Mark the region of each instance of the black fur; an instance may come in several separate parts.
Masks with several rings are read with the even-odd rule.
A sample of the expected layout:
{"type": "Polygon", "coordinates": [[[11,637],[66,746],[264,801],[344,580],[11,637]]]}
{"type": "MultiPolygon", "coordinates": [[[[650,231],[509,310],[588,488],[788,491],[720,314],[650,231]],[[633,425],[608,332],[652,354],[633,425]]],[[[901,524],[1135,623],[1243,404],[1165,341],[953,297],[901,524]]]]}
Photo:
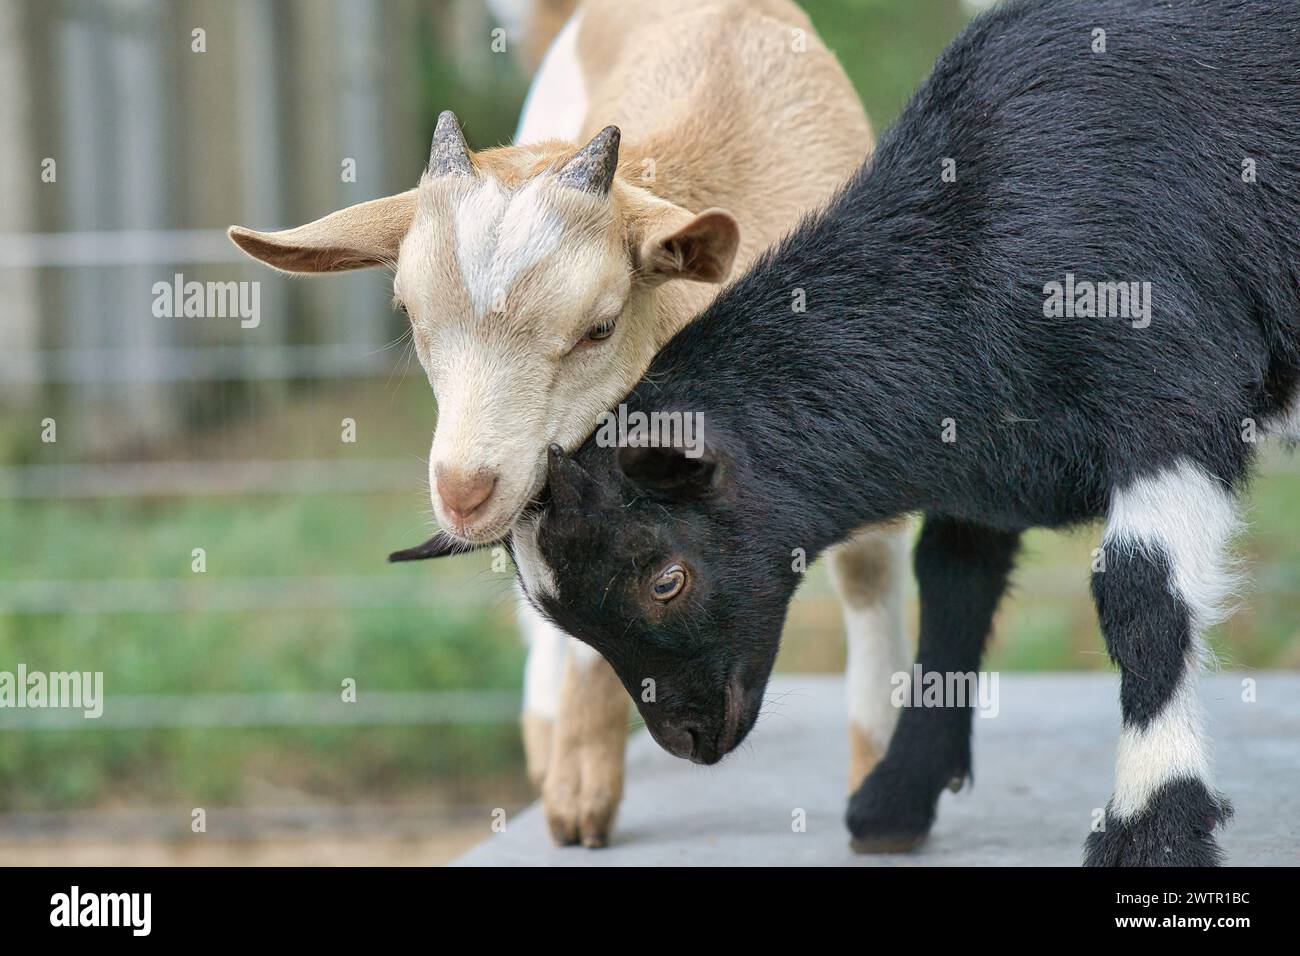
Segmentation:
{"type": "MultiPolygon", "coordinates": [[[[963,674],[977,672],[995,610],[1005,589],[1019,543],[1019,534],[986,529],[934,515],[928,517],[915,550],[915,569],[921,596],[921,619],[917,662],[924,673],[963,674]]],[[[972,776],[970,738],[973,702],[960,706],[903,708],[884,759],[851,797],[846,821],[858,851],[894,852],[916,846],[929,832],[939,796],[945,787],[955,787],[972,776]]]]}
{"type": "MultiPolygon", "coordinates": [[[[793,548],[813,557],[863,524],[913,512],[1011,537],[1031,526],[1062,527],[1098,518],[1115,490],[1185,459],[1234,490],[1244,482],[1254,447],[1240,439],[1243,419],[1263,424],[1297,398],[1300,359],[1300,4],[1288,0],[1026,0],[981,16],[948,48],[874,156],[836,200],[766,255],[665,348],[627,401],[630,410],[703,413],[710,483],[694,481],[704,469],[668,449],[640,483],[620,472],[614,450],[588,442],[574,458],[552,462],[552,501],[537,535],[559,593],[531,595],[563,629],[589,642],[611,661],[653,730],[689,722],[699,738],[729,750],[753,723],[798,575],[791,564],[793,548]],[[1044,289],[1069,273],[1086,280],[1151,282],[1153,314],[1145,329],[1124,318],[1048,318],[1044,289]],[[691,583],[678,599],[660,607],[649,596],[650,582],[671,562],[688,568],[691,583]],[[1092,53],[1093,28],[1106,30],[1107,53],[1092,53]],[[641,701],[645,677],[660,690],[656,704],[641,701]],[[1256,162],[1257,182],[1242,181],[1244,159],[1256,162]],[[956,160],[956,182],[941,178],[945,158],[956,160]],[[807,314],[790,314],[799,289],[806,295],[807,314]]],[[[964,665],[988,628],[983,612],[997,595],[991,577],[965,598],[980,610],[968,621],[928,602],[923,616],[955,619],[925,639],[964,665]]],[[[917,780],[902,829],[928,827],[926,803],[941,775],[893,749],[878,774],[917,780]]],[[[1121,567],[1135,593],[1119,598],[1109,580],[1098,590],[1104,613],[1124,619],[1137,601],[1161,602],[1158,575],[1121,567]]],[[[1142,626],[1160,634],[1162,676],[1183,646],[1184,616],[1168,607],[1142,626]]],[[[955,722],[935,730],[944,774],[967,752],[954,746],[955,722]]],[[[1131,693],[1126,672],[1126,712],[1140,722],[1157,702],[1131,693]]],[[[857,802],[868,817],[879,802],[869,781],[857,802]]],[[[1112,651],[1122,665],[1130,653],[1112,636],[1112,651]]]]}
{"type": "Polygon", "coordinates": [[[1233,809],[1226,799],[1210,792],[1202,781],[1191,779],[1180,779],[1167,784],[1154,794],[1144,811],[1132,820],[1122,821],[1106,809],[1105,831],[1093,831],[1086,840],[1085,866],[1218,866],[1221,862],[1221,853],[1213,836],[1213,830],[1231,819],[1233,809]]]}
{"type": "Polygon", "coordinates": [[[1093,593],[1109,655],[1121,671],[1121,711],[1124,724],[1142,729],[1158,716],[1186,676],[1188,656],[1192,651],[1192,628],[1190,612],[1170,588],[1172,569],[1165,554],[1150,548],[1139,550],[1108,545],[1105,552],[1105,570],[1093,574],[1093,593]]]}

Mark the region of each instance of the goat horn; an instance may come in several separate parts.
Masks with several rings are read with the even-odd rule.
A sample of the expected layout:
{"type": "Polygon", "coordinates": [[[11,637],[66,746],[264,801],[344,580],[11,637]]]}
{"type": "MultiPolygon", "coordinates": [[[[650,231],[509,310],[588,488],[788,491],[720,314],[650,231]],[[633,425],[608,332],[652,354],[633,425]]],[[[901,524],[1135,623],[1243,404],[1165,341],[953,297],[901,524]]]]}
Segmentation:
{"type": "Polygon", "coordinates": [[[393,552],[388,556],[388,561],[392,563],[430,559],[456,555],[479,549],[487,545],[475,545],[463,544],[448,536],[443,531],[438,531],[424,543],[415,547],[393,552]]]}
{"type": "Polygon", "coordinates": [[[456,115],[451,110],[441,112],[436,126],[430,151],[427,172],[431,177],[456,176],[472,176],[474,172],[466,142],[456,115]]]}
{"type": "Polygon", "coordinates": [[[585,146],[580,150],[554,175],[562,185],[603,196],[609,192],[617,165],[621,134],[617,126],[608,126],[601,131],[585,146]]]}

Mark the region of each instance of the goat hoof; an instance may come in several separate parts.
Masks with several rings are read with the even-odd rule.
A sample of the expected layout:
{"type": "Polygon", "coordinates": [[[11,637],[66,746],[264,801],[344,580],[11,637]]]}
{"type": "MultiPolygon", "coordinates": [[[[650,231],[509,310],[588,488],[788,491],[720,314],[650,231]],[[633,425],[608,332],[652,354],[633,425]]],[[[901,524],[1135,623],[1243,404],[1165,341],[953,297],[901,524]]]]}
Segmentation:
{"type": "Polygon", "coordinates": [[[622,793],[623,755],[621,750],[588,748],[569,751],[561,750],[553,753],[543,788],[542,801],[546,819],[553,840],[559,847],[580,845],[589,849],[597,849],[608,845],[622,793]]]}
{"type": "Polygon", "coordinates": [[[928,783],[919,782],[905,765],[885,759],[875,768],[849,800],[846,823],[852,838],[851,847],[857,853],[902,853],[914,850],[924,842],[932,826],[939,793],[953,777],[964,778],[964,774],[946,776],[928,783]]]}
{"type": "Polygon", "coordinates": [[[917,834],[888,834],[884,833],[852,838],[849,844],[853,852],[866,855],[875,854],[899,854],[911,852],[925,842],[928,832],[917,834]]]}
{"type": "Polygon", "coordinates": [[[1213,793],[1200,781],[1188,779],[1167,784],[1152,796],[1143,812],[1127,819],[1117,816],[1107,806],[1104,830],[1091,832],[1085,844],[1085,866],[1118,867],[1209,867],[1220,865],[1223,859],[1212,830],[1225,824],[1231,818],[1232,806],[1221,795],[1213,793]]]}

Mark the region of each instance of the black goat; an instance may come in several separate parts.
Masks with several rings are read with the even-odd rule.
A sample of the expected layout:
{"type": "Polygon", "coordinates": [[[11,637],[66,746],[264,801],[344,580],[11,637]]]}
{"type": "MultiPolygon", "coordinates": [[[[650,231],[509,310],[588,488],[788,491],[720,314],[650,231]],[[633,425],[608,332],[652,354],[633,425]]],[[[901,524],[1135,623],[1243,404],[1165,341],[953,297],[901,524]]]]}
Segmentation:
{"type": "MultiPolygon", "coordinates": [[[[1024,529],[1107,522],[1092,584],[1107,646],[1121,673],[1122,734],[1114,795],[1086,853],[1089,864],[1214,864],[1220,856],[1212,831],[1231,811],[1212,785],[1194,690],[1198,656],[1232,586],[1224,558],[1258,436],[1300,424],[1300,4],[1287,0],[1027,0],[977,18],[949,48],[869,162],[831,204],[771,251],[665,348],[625,404],[631,412],[702,413],[706,448],[701,458],[670,447],[604,447],[594,437],[572,458],[552,447],[548,502],[513,533],[529,597],[566,631],[587,641],[612,663],[662,746],[708,763],[735,747],[754,724],[798,574],[791,553],[813,556],[865,524],[916,511],[926,516],[914,559],[922,596],[918,664],[927,672],[975,672],[1024,529]],[[790,322],[791,304],[807,303],[803,321],[790,322]]],[[[970,773],[970,706],[907,707],[885,757],[850,800],[847,824],[861,850],[914,846],[929,830],[940,790],[970,773]]]]}

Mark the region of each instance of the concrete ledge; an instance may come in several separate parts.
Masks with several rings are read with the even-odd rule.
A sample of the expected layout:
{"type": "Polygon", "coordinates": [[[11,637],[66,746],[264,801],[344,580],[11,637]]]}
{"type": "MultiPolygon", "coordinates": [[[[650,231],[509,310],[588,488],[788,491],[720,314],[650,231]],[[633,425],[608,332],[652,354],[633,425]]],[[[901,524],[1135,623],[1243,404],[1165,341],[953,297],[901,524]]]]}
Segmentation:
{"type": "MultiPolygon", "coordinates": [[[[599,851],[552,846],[536,804],[509,821],[505,832],[488,839],[456,862],[466,866],[789,865],[915,866],[922,865],[1077,866],[1094,811],[1109,799],[1118,730],[1118,678],[1115,674],[1004,675],[1000,676],[1000,712],[995,718],[975,718],[975,786],[941,798],[938,820],[928,842],[913,855],[864,857],[851,853],[842,819],[845,807],[847,751],[843,682],[839,677],[786,675],[773,680],[763,718],[744,746],[715,767],[703,769],[665,754],[642,732],[631,742],[624,802],[612,845],[599,851]],[[792,832],[792,812],[806,811],[806,832],[792,832]]],[[[1300,865],[1300,673],[1232,673],[1206,678],[1201,689],[1214,739],[1218,784],[1236,804],[1236,818],[1221,837],[1230,865],[1300,865]],[[1255,679],[1255,703],[1242,703],[1242,680],[1255,679]]]]}

